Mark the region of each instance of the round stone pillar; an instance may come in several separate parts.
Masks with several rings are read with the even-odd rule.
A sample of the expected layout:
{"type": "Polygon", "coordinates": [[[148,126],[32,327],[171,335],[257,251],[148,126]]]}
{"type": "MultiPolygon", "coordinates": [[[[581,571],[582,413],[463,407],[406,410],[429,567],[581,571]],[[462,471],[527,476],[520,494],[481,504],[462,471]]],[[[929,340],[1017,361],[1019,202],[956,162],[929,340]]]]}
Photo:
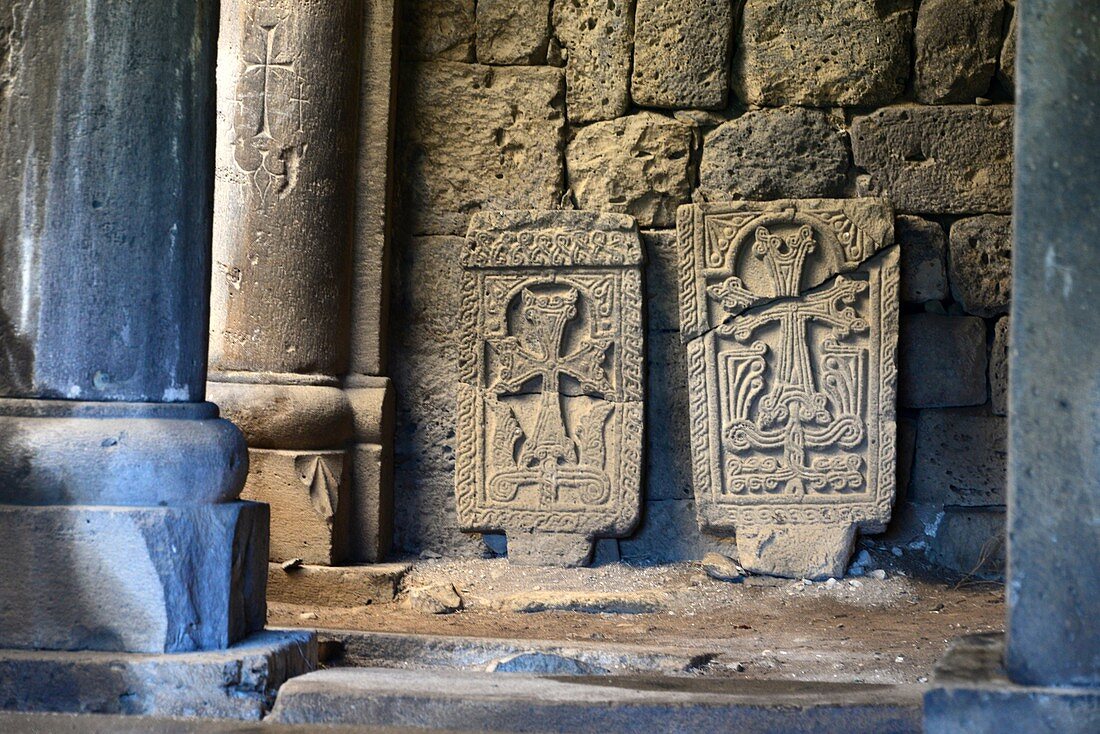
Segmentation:
{"type": "Polygon", "coordinates": [[[243,496],[269,503],[272,508],[272,561],[299,559],[308,564],[336,564],[346,559],[350,467],[346,445],[353,432],[353,410],[339,379],[347,369],[351,237],[354,219],[354,179],[362,3],[355,0],[304,3],[299,0],[224,0],[221,6],[210,367],[210,397],[246,433],[252,466],[243,496]]]}
{"type": "Polygon", "coordinates": [[[254,503],[236,502],[247,468],[243,436],[205,400],[207,280],[210,258],[216,4],[198,0],[146,0],[135,2],[52,0],[10,4],[0,24],[5,44],[0,75],[0,461],[0,536],[6,540],[9,570],[0,581],[0,648],[166,652],[223,648],[263,626],[267,511],[254,503]]]}

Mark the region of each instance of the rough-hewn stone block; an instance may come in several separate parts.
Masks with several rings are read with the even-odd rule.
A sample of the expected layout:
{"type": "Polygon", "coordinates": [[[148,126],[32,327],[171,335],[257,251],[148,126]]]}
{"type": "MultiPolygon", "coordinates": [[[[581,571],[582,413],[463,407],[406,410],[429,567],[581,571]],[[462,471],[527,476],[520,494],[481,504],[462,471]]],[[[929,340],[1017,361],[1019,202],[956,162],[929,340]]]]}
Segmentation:
{"type": "Polygon", "coordinates": [[[852,143],[855,164],[869,174],[860,184],[861,192],[888,197],[899,211],[910,213],[958,214],[1010,211],[1012,202],[1012,106],[890,107],[856,119],[852,128],[852,143]]]}
{"type": "Polygon", "coordinates": [[[402,181],[405,211],[411,215],[410,229],[413,234],[464,234],[469,213],[480,209],[551,208],[559,207],[563,193],[563,79],[561,70],[547,67],[494,67],[444,62],[409,64],[403,71],[403,93],[400,119],[401,161],[398,168],[402,181]]]}
{"type": "Polygon", "coordinates": [[[871,0],[825,0],[818,2],[799,0],[746,0],[739,35],[736,39],[731,84],[742,100],[752,104],[775,106],[786,104],[814,106],[872,106],[888,103],[903,91],[909,74],[912,1],[878,2],[871,0]]]}
{"type": "Polygon", "coordinates": [[[675,230],[641,232],[646,254],[646,265],[645,269],[647,328],[649,333],[660,332],[679,332],[679,307],[678,286],[680,274],[677,235],[675,230]]]}
{"type": "Polygon", "coordinates": [[[681,329],[688,356],[692,468],[700,525],[705,530],[736,534],[740,564],[749,571],[785,576],[819,578],[843,573],[858,527],[882,529],[889,519],[895,491],[898,297],[899,282],[898,249],[893,244],[893,212],[884,200],[810,200],[700,204],[681,208],[677,219],[681,254],[681,329]]]}
{"type": "MultiPolygon", "coordinates": [[[[691,448],[689,434],[688,376],[685,355],[677,332],[654,332],[647,333],[647,391],[649,396],[646,412],[646,500],[687,499],[693,498],[691,468],[691,448]]],[[[677,532],[694,534],[695,521],[693,520],[677,532]]],[[[670,285],[670,289],[675,294],[675,285],[670,285]]]]}
{"type": "Polygon", "coordinates": [[[952,293],[967,312],[984,317],[990,317],[1006,313],[1010,305],[1012,277],[1012,229],[1010,216],[983,215],[956,221],[950,228],[950,276],[952,293]]]}
{"type": "Polygon", "coordinates": [[[957,572],[982,577],[999,577],[1004,573],[1006,545],[1005,541],[1006,519],[1004,506],[971,508],[947,507],[937,525],[934,538],[929,541],[928,557],[934,563],[957,572]]]}
{"type": "Polygon", "coordinates": [[[0,648],[161,653],[223,648],[264,627],[268,514],[267,506],[246,502],[186,507],[0,507],[0,537],[19,553],[9,554],[9,568],[0,602],[0,648]]]}
{"type": "Polygon", "coordinates": [[[581,209],[629,214],[643,227],[662,227],[674,225],[676,208],[690,201],[692,132],[688,126],[657,113],[644,112],[587,126],[578,130],[568,146],[566,156],[570,186],[581,209]]]}
{"type": "Polygon", "coordinates": [[[901,297],[903,301],[917,303],[945,299],[948,289],[946,266],[946,237],[942,226],[938,223],[913,216],[902,215],[896,218],[896,237],[901,253],[901,297]]]}
{"type": "Polygon", "coordinates": [[[324,565],[340,563],[346,559],[348,547],[347,527],[350,498],[349,458],[346,451],[298,451],[249,449],[249,473],[242,498],[266,503],[271,506],[270,560],[280,562],[298,558],[307,563],[324,565]]]}
{"type": "Polygon", "coordinates": [[[987,363],[985,322],[977,317],[955,317],[931,313],[920,313],[906,316],[902,319],[899,343],[899,405],[914,408],[950,407],[980,405],[987,400],[986,378],[987,363]]]}
{"type": "Polygon", "coordinates": [[[700,166],[700,194],[711,200],[833,197],[843,195],[851,160],[846,136],[829,118],[826,112],[795,107],[783,107],[749,112],[720,126],[706,136],[700,166]]]}
{"type": "Polygon", "coordinates": [[[550,35],[550,16],[551,0],[478,0],[476,11],[477,37],[477,60],[484,64],[521,65],[545,63],[550,35]]]}
{"type": "Polygon", "coordinates": [[[620,537],[632,531],[639,518],[642,474],[644,344],[641,277],[642,243],[634,220],[624,215],[571,211],[549,212],[517,211],[475,214],[461,258],[463,268],[455,466],[455,485],[459,522],[464,529],[480,532],[506,531],[509,560],[516,563],[575,566],[589,562],[595,537],[620,537]]]}
{"type": "Polygon", "coordinates": [[[300,565],[285,569],[282,564],[271,563],[268,567],[268,598],[273,602],[331,607],[354,607],[375,604],[391,603],[395,600],[401,580],[411,567],[409,563],[376,563],[367,565],[333,566],[300,565]]]}
{"type": "Polygon", "coordinates": [[[474,54],[475,22],[475,0],[401,0],[403,9],[401,34],[403,57],[410,60],[446,60],[462,62],[472,61],[474,54]]]}
{"type": "Polygon", "coordinates": [[[986,414],[980,409],[947,410],[923,410],[919,417],[916,453],[909,494],[912,501],[940,505],[979,506],[1004,505],[1006,489],[1006,418],[986,414]]]}
{"type": "Polygon", "coordinates": [[[450,556],[480,556],[486,551],[480,538],[459,531],[454,499],[455,419],[459,335],[455,322],[460,309],[461,270],[458,262],[465,240],[457,237],[423,237],[403,240],[398,248],[391,314],[394,335],[393,380],[397,398],[394,469],[395,518],[394,545],[400,552],[415,553],[429,551],[450,556]]]}
{"type": "Polygon", "coordinates": [[[986,94],[996,71],[1002,36],[1003,0],[923,0],[920,6],[915,27],[915,94],[920,101],[931,104],[962,103],[973,102],[975,98],[986,94]]]}
{"type": "Polygon", "coordinates": [[[691,108],[711,109],[725,107],[729,86],[730,48],[733,20],[733,4],[727,0],[638,0],[636,10],[633,73],[631,91],[634,102],[639,105],[667,108],[691,108]]]}
{"type": "Polygon", "coordinates": [[[624,115],[631,104],[629,94],[634,24],[634,0],[556,0],[553,9],[554,32],[562,45],[565,55],[568,118],[573,122],[587,122],[610,119],[624,115]]]}
{"type": "Polygon", "coordinates": [[[1008,369],[1009,361],[1008,356],[1010,319],[1006,316],[998,320],[994,328],[994,337],[989,360],[989,378],[992,410],[995,415],[1007,415],[1008,409],[1008,369]]]}

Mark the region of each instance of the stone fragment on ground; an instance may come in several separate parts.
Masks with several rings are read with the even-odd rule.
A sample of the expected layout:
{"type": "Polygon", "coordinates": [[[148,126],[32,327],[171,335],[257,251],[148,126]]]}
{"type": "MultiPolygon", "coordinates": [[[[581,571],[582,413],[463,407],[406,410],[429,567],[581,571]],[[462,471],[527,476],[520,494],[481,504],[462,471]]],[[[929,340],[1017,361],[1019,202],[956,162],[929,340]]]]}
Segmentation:
{"type": "Polygon", "coordinates": [[[1008,213],[1012,207],[1013,128],[1013,109],[1011,105],[975,106],[974,105],[888,107],[856,119],[851,127],[854,164],[867,173],[856,181],[861,195],[886,196],[900,213],[963,214],[986,212],[1008,213]]]}
{"type": "Polygon", "coordinates": [[[406,590],[406,604],[414,611],[424,614],[447,614],[455,612],[463,608],[463,600],[452,583],[446,582],[424,586],[413,586],[406,590]]]}
{"type": "Polygon", "coordinates": [[[700,195],[707,200],[745,199],[810,198],[839,196],[843,194],[850,165],[850,155],[846,136],[824,111],[793,107],[750,111],[721,125],[706,136],[700,163],[700,195]]]}
{"type": "Polygon", "coordinates": [[[984,317],[992,317],[1007,313],[1011,298],[1012,274],[1012,232],[1011,217],[991,214],[957,220],[950,228],[950,276],[952,293],[967,312],[984,317]]]}
{"type": "Polygon", "coordinates": [[[663,593],[646,591],[600,592],[567,591],[530,591],[497,598],[493,602],[495,607],[506,611],[520,613],[533,613],[559,611],[563,612],[623,614],[647,614],[659,612],[665,608],[666,600],[663,593]]]}
{"type": "Polygon", "coordinates": [[[553,653],[541,652],[524,652],[515,654],[494,661],[485,669],[491,673],[523,673],[543,675],[605,675],[609,673],[607,669],[591,665],[577,659],[553,653]]]}
{"type": "Polygon", "coordinates": [[[669,117],[654,112],[641,112],[630,116],[589,125],[576,131],[567,148],[566,155],[569,184],[580,209],[628,214],[636,219],[640,227],[668,227],[674,225],[677,207],[691,201],[691,161],[693,134],[689,127],[669,117]]]}
{"type": "Polygon", "coordinates": [[[917,99],[928,104],[968,103],[987,93],[997,67],[1002,41],[1004,0],[922,0],[915,25],[915,77],[914,88],[917,99]]]}
{"type": "Polygon", "coordinates": [[[649,107],[715,109],[725,106],[728,95],[731,39],[733,20],[733,4],[725,0],[638,0],[636,9],[633,70],[631,92],[635,104],[649,107]]]}
{"type": "Polygon", "coordinates": [[[736,39],[731,86],[742,100],[750,104],[772,106],[791,104],[810,106],[872,106],[886,104],[903,92],[909,73],[913,2],[906,0],[887,3],[864,0],[820,0],[812,3],[795,0],[746,0],[736,39]]]}
{"type": "Polygon", "coordinates": [[[743,580],[745,573],[735,560],[728,556],[713,552],[705,555],[701,562],[702,567],[707,576],[722,581],[738,582],[743,580]]]}
{"type": "Polygon", "coordinates": [[[634,23],[634,0],[555,0],[553,12],[554,32],[564,51],[566,80],[566,101],[570,121],[578,123],[612,119],[624,115],[631,104],[629,95],[634,23]]]}

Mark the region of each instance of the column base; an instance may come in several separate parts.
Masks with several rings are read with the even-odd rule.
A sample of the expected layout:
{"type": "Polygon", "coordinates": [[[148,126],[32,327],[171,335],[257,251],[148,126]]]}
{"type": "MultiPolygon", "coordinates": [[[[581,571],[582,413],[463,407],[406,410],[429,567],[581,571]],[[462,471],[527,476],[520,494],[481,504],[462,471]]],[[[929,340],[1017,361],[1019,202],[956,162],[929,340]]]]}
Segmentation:
{"type": "Polygon", "coordinates": [[[176,654],[153,654],[0,650],[0,708],[10,711],[117,714],[168,717],[188,717],[259,720],[272,708],[278,688],[288,679],[317,669],[317,641],[311,631],[286,631],[264,630],[225,650],[176,654]]]}
{"type": "Polygon", "coordinates": [[[264,627],[266,610],[268,507],[256,503],[236,502],[222,504],[172,507],[0,506],[0,538],[16,552],[8,553],[0,587],[0,649],[83,650],[146,653],[173,653],[224,648],[264,627]]]}
{"type": "MultiPolygon", "coordinates": [[[[1001,734],[1005,732],[1048,732],[1062,734],[1082,734],[1100,731],[1100,689],[1036,687],[1017,685],[1009,679],[1003,667],[1004,635],[973,635],[956,640],[937,667],[932,689],[924,697],[925,734],[1001,734]]],[[[1061,651],[1051,650],[1049,654],[1058,655],[1061,651]]]]}

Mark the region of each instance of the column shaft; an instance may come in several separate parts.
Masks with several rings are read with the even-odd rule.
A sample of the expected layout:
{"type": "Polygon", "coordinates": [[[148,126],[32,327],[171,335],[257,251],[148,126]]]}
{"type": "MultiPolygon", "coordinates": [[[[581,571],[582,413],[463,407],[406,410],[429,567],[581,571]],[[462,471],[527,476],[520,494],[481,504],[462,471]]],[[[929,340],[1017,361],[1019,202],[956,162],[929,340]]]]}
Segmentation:
{"type": "Polygon", "coordinates": [[[1100,9],[1093,0],[1029,0],[1018,5],[1020,35],[1017,74],[1015,241],[1012,328],[1010,359],[1008,642],[1006,660],[1009,676],[1017,683],[1048,686],[1100,686],[1100,629],[1094,617],[1100,602],[1095,566],[1100,553],[1100,310],[1100,123],[1100,9]]]}

